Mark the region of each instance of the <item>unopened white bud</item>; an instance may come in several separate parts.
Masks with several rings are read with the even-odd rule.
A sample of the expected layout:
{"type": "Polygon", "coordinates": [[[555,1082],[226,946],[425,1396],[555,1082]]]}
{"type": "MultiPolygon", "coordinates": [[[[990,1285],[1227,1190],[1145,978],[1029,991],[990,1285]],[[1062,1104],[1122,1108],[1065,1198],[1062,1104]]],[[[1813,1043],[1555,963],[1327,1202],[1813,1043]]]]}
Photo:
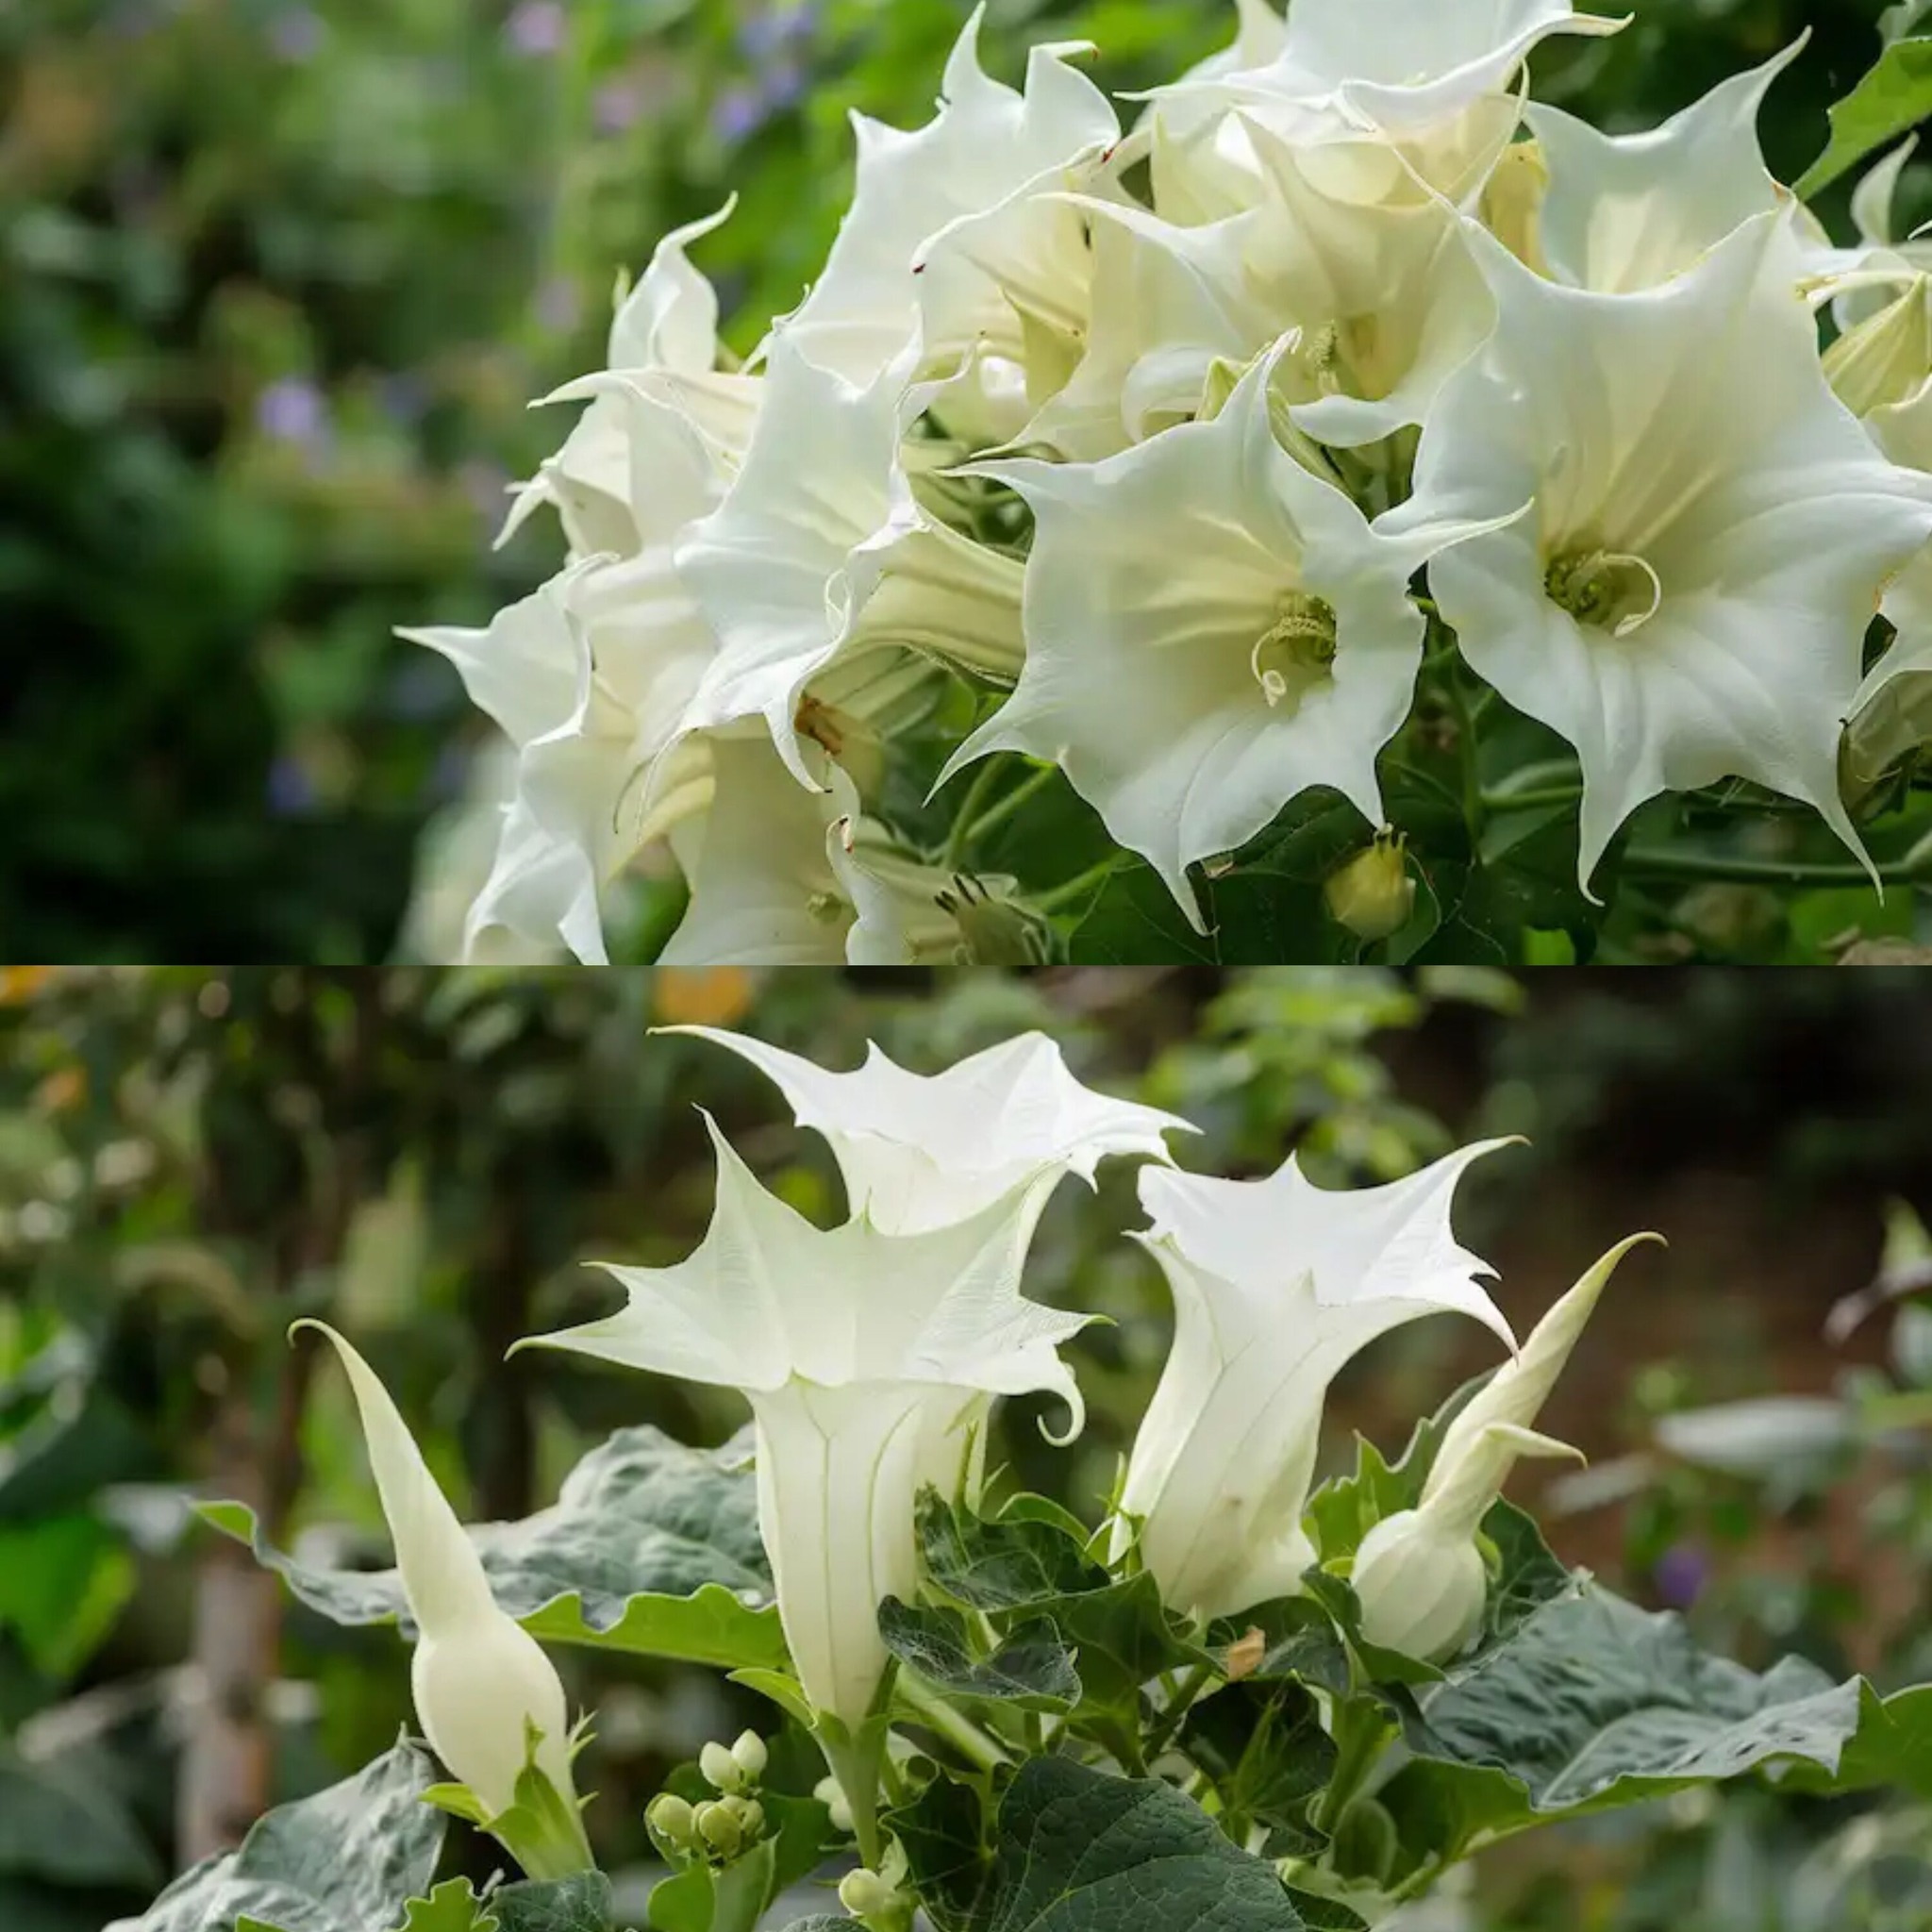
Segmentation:
{"type": "Polygon", "coordinates": [[[1386,1518],[1372,1528],[1357,1554],[1352,1582],[1362,1607],[1363,1633],[1371,1642],[1424,1661],[1440,1661],[1463,1650],[1481,1627],[1488,1593],[1488,1575],[1480,1550],[1471,1536],[1445,1527],[1424,1511],[1409,1510],[1386,1518]]]}
{"type": "Polygon", "coordinates": [[[755,1783],[762,1776],[770,1760],[766,1743],[754,1732],[747,1730],[741,1734],[730,1748],[731,1755],[746,1780],[755,1783]]]}
{"type": "Polygon", "coordinates": [[[900,1901],[897,1890],[874,1872],[861,1866],[844,1876],[837,1890],[840,1901],[851,1914],[863,1918],[890,1913],[900,1901]]]}
{"type": "Polygon", "coordinates": [[[653,1830],[675,1846],[685,1847],[691,1844],[695,1829],[693,1807],[687,1800],[674,1793],[666,1792],[657,1797],[647,1808],[646,1819],[653,1830]]]}
{"type": "Polygon", "coordinates": [[[832,1828],[841,1833],[850,1833],[854,1828],[854,1820],[849,1802],[836,1776],[827,1775],[814,1786],[813,1796],[826,1806],[832,1828]]]}
{"type": "Polygon", "coordinates": [[[723,1857],[729,1858],[737,1853],[742,1843],[743,1832],[739,1820],[724,1803],[708,1802],[695,1807],[694,1821],[698,1835],[709,1848],[723,1857]]]}
{"type": "Polygon", "coordinates": [[[746,1782],[746,1774],[731,1749],[715,1740],[704,1744],[699,1757],[699,1769],[706,1781],[721,1792],[732,1792],[741,1790],[746,1782]]]}

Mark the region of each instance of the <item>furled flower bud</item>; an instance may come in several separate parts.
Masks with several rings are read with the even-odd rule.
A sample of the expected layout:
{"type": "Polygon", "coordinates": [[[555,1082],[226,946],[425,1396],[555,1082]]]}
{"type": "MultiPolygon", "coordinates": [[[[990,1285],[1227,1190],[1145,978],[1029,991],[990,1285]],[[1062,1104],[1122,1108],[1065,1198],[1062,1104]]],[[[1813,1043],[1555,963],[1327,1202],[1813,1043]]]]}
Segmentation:
{"type": "Polygon", "coordinates": [[[691,1843],[695,1830],[694,1809],[688,1801],[675,1793],[665,1792],[655,1799],[646,1810],[646,1822],[652,1830],[674,1847],[688,1848],[691,1843]]]}
{"type": "Polygon", "coordinates": [[[732,1794],[720,1801],[737,1821],[747,1842],[755,1841],[762,1833],[764,1823],[764,1813],[761,1806],[757,1800],[741,1794],[732,1794]]]}
{"type": "Polygon", "coordinates": [[[1422,1510],[1407,1510],[1380,1521],[1364,1539],[1355,1561],[1354,1586],[1364,1606],[1364,1633],[1372,1641],[1412,1657],[1430,1659],[1455,1656],[1467,1646],[1481,1626],[1488,1592],[1487,1570],[1475,1541],[1422,1510]]]}
{"type": "Polygon", "coordinates": [[[724,1802],[707,1802],[695,1807],[694,1821],[698,1836],[709,1849],[727,1859],[736,1855],[743,1840],[743,1829],[737,1816],[724,1802]]]}
{"type": "Polygon", "coordinates": [[[850,1834],[854,1827],[853,1813],[838,1778],[829,1774],[815,1785],[813,1795],[827,1807],[831,1826],[837,1832],[850,1834]]]}
{"type": "Polygon", "coordinates": [[[1404,837],[1380,833],[1373,845],[1358,854],[1327,880],[1323,892],[1329,910],[1340,924],[1365,941],[1374,942],[1391,938],[1407,924],[1413,910],[1418,887],[1408,874],[1404,837]]]}
{"type": "Polygon", "coordinates": [[[860,1867],[845,1875],[839,1885],[838,1896],[847,1911],[859,1918],[869,1918],[891,1912],[900,1903],[897,1890],[875,1872],[860,1867]]]}
{"type": "Polygon", "coordinates": [[[722,1792],[735,1792],[747,1783],[747,1774],[731,1748],[714,1740],[704,1744],[699,1757],[699,1769],[706,1781],[722,1792]]]}
{"type": "Polygon", "coordinates": [[[768,1765],[769,1754],[765,1742],[754,1732],[747,1730],[741,1734],[730,1748],[732,1757],[747,1781],[754,1784],[761,1777],[768,1765]]]}

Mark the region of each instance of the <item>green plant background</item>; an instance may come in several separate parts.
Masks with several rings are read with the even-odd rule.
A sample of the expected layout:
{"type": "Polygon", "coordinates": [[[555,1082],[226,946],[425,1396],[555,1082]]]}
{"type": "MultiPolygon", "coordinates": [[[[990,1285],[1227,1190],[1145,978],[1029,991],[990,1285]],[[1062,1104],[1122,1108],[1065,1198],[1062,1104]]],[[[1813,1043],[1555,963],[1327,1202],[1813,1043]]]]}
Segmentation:
{"type": "MultiPolygon", "coordinates": [[[[504,1348],[606,1306],[586,1257],[664,1263],[689,1251],[709,1211],[711,1163],[694,1104],[709,1107],[769,1185],[818,1218],[839,1212],[836,1174],[754,1074],[716,1049],[647,1032],[665,1020],[727,1023],[847,1067],[873,1037],[910,1066],[932,1067],[1032,1024],[1053,1031],[1086,1078],[1184,1112],[1205,1129],[1181,1158],[1224,1174],[1265,1173],[1291,1147],[1329,1184],[1383,1178],[1482,1133],[1532,1137],[1470,1177],[1459,1231],[1501,1270],[1500,1298],[1524,1326],[1613,1238],[1650,1225],[1673,1241],[1630,1262],[1594,1323],[1545,1423],[1591,1453],[1589,1476],[1541,1495],[1555,1546],[1649,1606],[1684,1606],[1698,1635],[1759,1667],[1789,1648],[1890,1688],[1926,1674],[1932,1508],[1926,1466],[1932,1313],[1876,1314],[1838,1349],[1820,1339],[1830,1307],[1874,1274],[1888,1198],[1932,1209],[1932,999],[1912,972],[1654,976],[1297,971],[918,975],[244,970],[0,976],[0,1923],[11,1932],[88,1932],[145,1902],[181,1857],[190,1773],[208,1749],[207,1670],[270,1753],[274,1775],[231,1797],[243,1813],[341,1777],[390,1745],[407,1710],[407,1652],[391,1630],[340,1630],[284,1600],[278,1582],[186,1514],[187,1491],[247,1500],[313,1561],[383,1560],[382,1530],[341,1379],[282,1338],[298,1314],[339,1322],[388,1378],[458,1503],[475,1520],[526,1515],[609,1429],[650,1421],[694,1443],[722,1442],[743,1419],[732,1397],[504,1348]],[[1783,1425],[1695,1458],[1659,1446],[1658,1416],[1765,1394],[1810,1398],[1810,1452],[1783,1425]],[[240,1574],[279,1620],[250,1645],[211,1651],[217,1600],[240,1574]]],[[[1712,1809],[1660,1806],[1498,1853],[1424,1932],[1881,1932],[1924,1925],[1923,1817],[1741,1790],[1712,1809]]],[[[1053,1452],[1013,1404],[998,1449],[1026,1483],[1092,1515],[1164,1357],[1169,1314],[1152,1262],[1119,1233],[1137,1220],[1131,1174],[1113,1165],[1094,1196],[1069,1183],[1041,1225],[1029,1291],[1110,1313],[1073,1347],[1092,1422],[1074,1453],[1053,1452]]],[[[631,1897],[643,1879],[642,1807],[669,1768],[762,1714],[706,1673],[559,1651],[575,1696],[600,1713],[586,1776],[598,1848],[631,1897]]],[[[1416,1417],[1493,1357],[1474,1324],[1407,1329],[1341,1385],[1330,1426],[1331,1460],[1358,1427],[1393,1453],[1416,1417]]]]}
{"type": "MultiPolygon", "coordinates": [[[[504,485],[554,444],[558,425],[526,415],[525,402],[595,362],[614,273],[640,265],[663,229],[741,195],[740,218],[711,247],[741,349],[797,297],[820,260],[849,188],[848,108],[909,125],[926,117],[963,0],[9,0],[0,7],[0,941],[8,958],[378,960],[392,956],[423,827],[459,792],[477,724],[446,665],[391,638],[397,623],[477,622],[555,566],[554,539],[541,527],[491,555],[504,485]]],[[[1765,142],[1787,179],[1824,145],[1824,110],[1873,61],[1881,0],[1632,0],[1638,25],[1616,42],[1554,48],[1539,67],[1539,91],[1612,125],[1645,125],[1810,27],[1814,47],[1772,100],[1765,142]]],[[[1040,33],[1096,41],[1116,89],[1160,80],[1228,36],[1224,0],[991,0],[991,59],[1006,73],[1040,33]]],[[[1841,905],[1765,906],[1748,896],[1710,908],[1698,942],[1714,957],[1804,955],[1845,924],[1841,905]]]]}

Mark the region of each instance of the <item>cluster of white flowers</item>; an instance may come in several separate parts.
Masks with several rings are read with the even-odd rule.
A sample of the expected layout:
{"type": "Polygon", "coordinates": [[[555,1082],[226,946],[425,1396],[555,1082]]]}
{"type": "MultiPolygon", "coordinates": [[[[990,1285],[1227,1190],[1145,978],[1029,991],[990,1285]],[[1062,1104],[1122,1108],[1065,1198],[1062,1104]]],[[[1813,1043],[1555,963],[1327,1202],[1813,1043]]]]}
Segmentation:
{"type": "MultiPolygon", "coordinates": [[[[1105,1157],[1140,1157],[1147,1246],[1171,1284],[1177,1319],[1172,1353],[1133,1446],[1112,1522],[1110,1561],[1152,1573],[1167,1606],[1186,1618],[1216,1618],[1298,1592],[1318,1555],[1304,1527],[1329,1383],[1364,1346],[1406,1322],[1447,1310],[1474,1317],[1516,1346],[1480,1278],[1491,1271],[1453,1237],[1450,1204],[1463,1172],[1498,1142],[1462,1149],[1402,1181],[1344,1192],[1314,1188],[1291,1159],[1270,1178],[1232,1181],[1174,1171],[1163,1137],[1189,1122],[1082,1087],[1044,1036],[1024,1036],[924,1078],[878,1054],[843,1074],[733,1033],[689,1028],[747,1058],[777,1083],[799,1123],[824,1136],[844,1175],[850,1218],[828,1231],[809,1224],[758,1183],[714,1127],[719,1183],[710,1231],[690,1258],[668,1268],[610,1267],[629,1296],[622,1313],[534,1341],[632,1368],[741,1391],[754,1417],[759,1524],[797,1682],[858,1816],[872,1802],[833,1750],[878,1719],[891,1671],[876,1612],[887,1596],[915,1600],[922,1582],[914,1519],[922,1489],[976,1499],[989,1409],[999,1395],[1047,1392],[1082,1426],[1082,1398],[1059,1346],[1093,1319],[1023,1297],[1022,1272],[1045,1199],[1069,1172],[1091,1180],[1105,1157]]],[[[414,1683],[428,1737],[493,1819],[505,1810],[538,1734],[537,1766],[568,1799],[562,1694],[529,1639],[493,1607],[475,1557],[377,1382],[334,1336],[354,1379],[411,1606],[423,1633],[414,1683]]],[[[1593,1266],[1446,1432],[1418,1509],[1384,1521],[1362,1547],[1354,1574],[1368,1635],[1422,1657],[1451,1656],[1477,1632],[1490,1589],[1477,1529],[1519,1455],[1568,1453],[1530,1427],[1628,1241],[1593,1266]]],[[[706,1774],[736,1790],[722,1749],[706,1774]]]]}
{"type": "Polygon", "coordinates": [[[1857,714],[1855,770],[1889,756],[1932,681],[1932,306],[1924,247],[1891,238],[1892,163],[1860,195],[1861,246],[1841,252],[1765,166],[1757,109],[1796,46],[1648,133],[1613,138],[1527,96],[1525,61],[1545,38],[1620,29],[1560,0],[1295,0],[1288,19],[1242,0],[1238,44],[1120,114],[1063,44],[1036,48],[1017,92],[982,71],[976,15],[950,58],[938,119],[910,134],[860,118],[856,195],[821,279],[740,370],[719,346],[717,298],[686,252],[730,211],[669,237],[615,319],[608,369],[559,392],[589,408],[512,515],[552,505],[573,550],[564,574],[484,632],[424,631],[520,750],[492,872],[467,917],[467,951],[606,953],[599,900],[647,842],[668,837],[692,894],[667,958],[687,963],[1026,959],[1038,932],[1011,879],[954,879],[876,817],[894,744],[929,720],[950,676],[984,693],[980,718],[933,781],[1000,750],[1053,764],[1203,924],[1189,867],[1238,849],[1309,787],[1332,787],[1382,825],[1377,758],[1409,718],[1431,629],[1502,697],[1572,743],[1583,776],[1579,868],[1585,887],[1618,826],[1648,798],[1739,776],[1807,803],[1863,858],[1840,783],[1843,728],[1857,714]],[[1866,680],[1863,641],[1886,597],[1900,641],[1866,680]],[[1843,336],[1823,358],[1815,310],[1835,294],[1843,336]]]}

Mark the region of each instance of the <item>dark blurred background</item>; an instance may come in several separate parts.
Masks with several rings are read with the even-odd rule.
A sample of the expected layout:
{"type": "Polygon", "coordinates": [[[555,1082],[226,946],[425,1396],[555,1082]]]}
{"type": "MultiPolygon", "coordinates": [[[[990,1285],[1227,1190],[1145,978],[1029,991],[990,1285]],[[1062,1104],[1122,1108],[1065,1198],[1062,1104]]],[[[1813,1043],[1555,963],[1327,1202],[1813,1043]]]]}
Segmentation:
{"type": "MultiPolygon", "coordinates": [[[[0,973],[0,1924],[9,1932],[92,1932],[275,1796],[320,1787],[387,1746],[407,1711],[407,1650],[391,1631],[341,1631],[285,1601],[279,1581],[186,1515],[187,1492],[245,1499],[314,1557],[385,1561],[382,1524],[342,1383],[282,1338],[298,1313],[338,1322],[384,1374],[466,1516],[513,1518],[551,1501],[563,1473],[610,1427],[643,1420],[714,1443],[743,1420],[736,1398],[536,1353],[503,1361],[512,1340],[603,1310],[611,1291],[583,1257],[665,1263],[690,1251],[709,1215],[713,1167],[693,1105],[708,1107],[769,1185],[822,1221],[841,1212],[835,1169],[749,1068],[704,1042],[650,1036],[662,1021],[727,1024],[847,1068],[870,1038],[924,1070],[1033,1025],[1051,1030],[1089,1082],[1181,1111],[1205,1129],[1180,1158],[1227,1174],[1271,1172],[1291,1148],[1326,1185],[1386,1179],[1481,1134],[1531,1137],[1472,1172],[1458,1203],[1458,1233],[1501,1270],[1500,1300],[1524,1328],[1615,1238],[1648,1227],[1671,1240],[1626,1261],[1543,1422],[1592,1456],[1585,1475],[1520,1473],[1561,1553],[1759,1667],[1788,1649],[1894,1684],[1932,1674],[1932,1308],[1906,1295],[1825,1336],[1832,1308],[1887,1267],[1890,1288],[1932,1288],[1908,1211],[1932,1212],[1932,982],[1911,971],[1508,974],[1476,972],[1087,970],[1028,975],[258,969],[0,973]],[[248,1774],[209,1810],[209,1768],[240,1739],[248,1774]]],[[[1740,1797],[1713,1809],[1666,1806],[1492,1860],[1436,1932],[1906,1932],[1929,1918],[1868,1913],[1841,1887],[1870,1880],[1894,1829],[1923,1889],[1927,1821],[1740,1797]],[[1822,1917],[1778,1916],[1807,1895],[1822,1917]]],[[[1172,1324],[1157,1269],[1120,1231],[1139,1223],[1132,1169],[1110,1162],[1096,1197],[1070,1181],[1055,1198],[1029,1268],[1029,1292],[1111,1314],[1073,1346],[1092,1420],[1073,1453],[1047,1449],[1023,1403],[1003,1411],[999,1456],[1093,1520],[1154,1383],[1172,1324]]],[[[599,1710],[592,1824],[607,1861],[628,1872],[647,1854],[638,1819],[666,1768],[759,1715],[708,1673],[561,1652],[575,1697],[599,1710]]],[[[1346,1376],[1331,1410],[1329,1465],[1345,1464],[1352,1426],[1395,1453],[1416,1419],[1497,1354],[1473,1323],[1406,1328],[1346,1376]]]]}
{"type": "MultiPolygon", "coordinates": [[[[22,0],[0,3],[0,958],[374,961],[394,955],[424,830],[465,793],[476,724],[446,663],[391,638],[396,624],[481,622],[560,560],[547,523],[491,555],[507,487],[561,438],[558,417],[526,415],[525,402],[600,360],[611,285],[671,225],[741,195],[739,219],[707,248],[745,350],[814,274],[849,189],[849,108],[911,125],[927,117],[965,0],[22,0]]],[[[1824,110],[1872,61],[1883,0],[1630,0],[1639,25],[1614,42],[1555,43],[1538,57],[1538,92],[1613,126],[1646,125],[1812,27],[1814,46],[1774,93],[1764,133],[1774,165],[1790,179],[1824,144],[1824,110]]],[[[991,61],[1011,78],[1029,37],[1091,37],[1114,89],[1163,80],[1230,36],[1230,0],[991,0],[991,61]]]]}

